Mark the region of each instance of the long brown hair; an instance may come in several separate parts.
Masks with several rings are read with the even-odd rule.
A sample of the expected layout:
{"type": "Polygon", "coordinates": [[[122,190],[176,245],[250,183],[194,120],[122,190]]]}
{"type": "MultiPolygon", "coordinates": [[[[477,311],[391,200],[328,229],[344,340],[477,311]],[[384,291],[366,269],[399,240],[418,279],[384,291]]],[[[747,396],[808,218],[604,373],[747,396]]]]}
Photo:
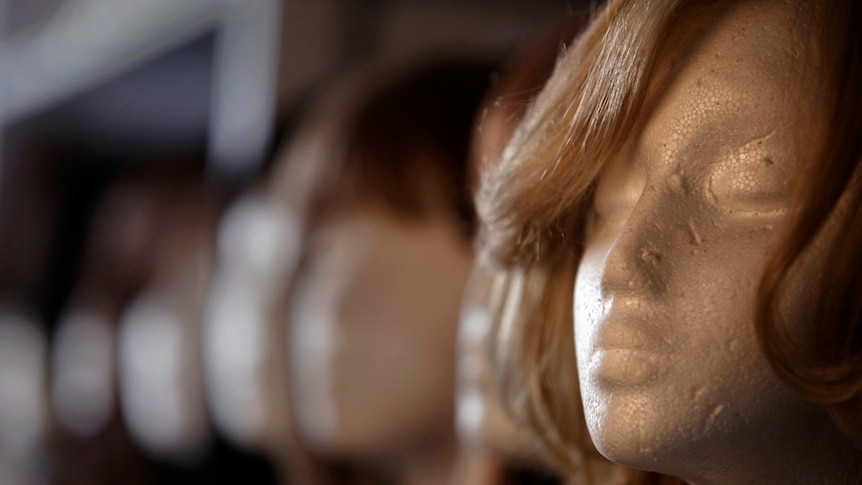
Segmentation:
{"type": "MultiPolygon", "coordinates": [[[[582,249],[584,221],[598,174],[641,117],[649,84],[670,33],[692,7],[711,8],[719,16],[725,6],[689,0],[616,0],[609,3],[561,63],[505,153],[499,169],[487,175],[477,198],[481,224],[481,263],[513,281],[501,307],[517,301],[523,332],[505,368],[514,381],[532,382],[519,396],[506,396],[524,414],[564,466],[576,473],[583,463],[586,436],[576,380],[572,330],[572,284],[582,249]]],[[[844,431],[858,433],[862,384],[862,219],[862,190],[847,190],[856,178],[862,147],[861,103],[862,57],[859,4],[851,0],[843,0],[824,8],[800,1],[798,21],[818,22],[823,36],[806,55],[815,55],[826,71],[820,74],[830,96],[822,101],[832,117],[822,124],[823,146],[798,148],[806,156],[805,189],[800,189],[791,222],[779,248],[773,253],[761,282],[755,323],[760,344],[778,376],[802,397],[827,408],[844,431]],[[817,302],[819,320],[815,350],[809,352],[786,337],[777,307],[790,272],[845,194],[850,209],[840,224],[840,234],[830,251],[817,302]]],[[[670,477],[632,472],[633,483],[681,483],[670,477]]],[[[812,140],[811,133],[796,139],[812,140]]]]}

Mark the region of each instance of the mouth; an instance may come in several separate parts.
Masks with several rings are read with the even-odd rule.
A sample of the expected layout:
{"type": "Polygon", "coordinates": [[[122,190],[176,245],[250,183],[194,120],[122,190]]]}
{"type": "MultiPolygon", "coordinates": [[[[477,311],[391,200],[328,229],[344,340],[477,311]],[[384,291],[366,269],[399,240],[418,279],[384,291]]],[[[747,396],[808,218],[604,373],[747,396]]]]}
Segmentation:
{"type": "Polygon", "coordinates": [[[647,385],[658,381],[662,374],[661,358],[654,353],[635,349],[597,349],[591,356],[589,363],[589,372],[593,379],[603,387],[614,390],[647,385]]]}
{"type": "Polygon", "coordinates": [[[609,315],[598,324],[598,329],[595,336],[595,348],[605,350],[630,350],[662,352],[667,350],[668,344],[648,322],[642,319],[622,318],[613,315],[609,315]]]}
{"type": "Polygon", "coordinates": [[[600,325],[595,336],[595,344],[589,359],[589,374],[600,383],[611,388],[629,387],[650,384],[658,380],[663,375],[664,361],[669,353],[667,342],[645,325],[636,325],[627,320],[606,318],[600,325]]]}

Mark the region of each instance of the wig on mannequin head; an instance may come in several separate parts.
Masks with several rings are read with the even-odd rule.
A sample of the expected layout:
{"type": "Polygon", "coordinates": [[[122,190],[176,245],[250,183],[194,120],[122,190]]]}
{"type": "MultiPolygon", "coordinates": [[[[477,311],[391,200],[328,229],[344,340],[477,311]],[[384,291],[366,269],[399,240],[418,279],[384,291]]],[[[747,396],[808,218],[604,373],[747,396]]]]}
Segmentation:
{"type": "MultiPolygon", "coordinates": [[[[583,247],[585,226],[598,176],[642,118],[653,81],[663,76],[661,57],[677,46],[666,42],[691,12],[719,16],[738,2],[716,4],[678,0],[651,1],[616,0],[609,3],[561,63],[507,149],[499,169],[486,176],[477,200],[481,222],[481,263],[505,281],[504,297],[497,301],[501,332],[509,319],[527,320],[505,367],[513,381],[529,383],[522,393],[508,393],[509,401],[526,416],[563,464],[575,474],[582,464],[586,437],[574,366],[572,339],[572,286],[583,247]]],[[[862,151],[862,122],[859,118],[862,42],[856,26],[862,18],[857,2],[836,2],[826,9],[805,1],[798,3],[795,19],[820,34],[798,52],[799,61],[821,66],[818,76],[826,115],[814,122],[820,132],[796,135],[799,164],[793,201],[787,224],[777,247],[768,256],[758,291],[754,325],[760,348],[777,376],[802,399],[826,409],[838,427],[858,444],[862,409],[862,265],[862,190],[848,190],[859,183],[858,165],[862,151]],[[850,208],[843,212],[819,280],[816,304],[817,325],[808,342],[797,342],[784,327],[778,305],[793,270],[840,202],[850,208]]],[[[633,480],[642,483],[669,481],[673,478],[633,472],[633,480]]]]}
{"type": "MultiPolygon", "coordinates": [[[[454,331],[462,281],[453,281],[469,271],[472,254],[470,242],[476,224],[469,182],[473,179],[468,159],[472,120],[489,81],[489,72],[484,63],[468,59],[443,59],[422,63],[375,62],[349,74],[327,88],[311,107],[273,176],[268,192],[299,220],[303,253],[288,298],[292,393],[307,393],[294,404],[296,429],[302,443],[318,457],[360,468],[391,467],[392,454],[406,455],[420,444],[443,442],[441,429],[448,432],[453,413],[450,368],[454,366],[454,331]],[[313,368],[315,362],[296,342],[313,332],[312,327],[334,329],[340,346],[324,357],[333,371],[319,379],[297,370],[300,364],[313,368]],[[330,415],[314,415],[315,384],[328,385],[335,381],[330,415]],[[432,378],[403,379],[418,367],[433,374],[432,378]],[[309,303],[327,290],[343,284],[344,292],[320,297],[321,303],[309,303]],[[443,312],[454,307],[451,320],[427,309],[428,304],[443,312]],[[321,321],[314,312],[323,307],[335,317],[321,321]],[[333,247],[346,248],[339,259],[325,252],[333,247]],[[420,349],[415,347],[416,336],[431,336],[420,349]],[[385,362],[393,374],[372,371],[385,362]],[[458,258],[443,258],[444,252],[457,248],[458,258]],[[407,262],[403,256],[419,249],[423,251],[407,262]],[[338,271],[323,270],[326,258],[338,271]],[[362,404],[366,398],[381,405],[362,404]],[[417,404],[431,390],[439,390],[417,404]],[[441,296],[433,302],[428,295],[441,296]]],[[[332,479],[355,480],[350,474],[332,479]]]]}

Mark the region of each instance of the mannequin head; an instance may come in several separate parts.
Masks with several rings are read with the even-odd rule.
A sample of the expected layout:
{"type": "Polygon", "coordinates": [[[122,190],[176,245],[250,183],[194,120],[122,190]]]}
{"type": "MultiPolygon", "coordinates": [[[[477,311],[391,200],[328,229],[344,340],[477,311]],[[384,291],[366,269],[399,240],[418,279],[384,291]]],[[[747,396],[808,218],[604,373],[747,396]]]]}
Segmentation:
{"type": "Polygon", "coordinates": [[[117,333],[117,359],[119,394],[122,414],[132,437],[144,450],[156,457],[188,463],[201,457],[210,439],[210,428],[204,393],[200,332],[201,311],[207,286],[211,280],[215,218],[215,199],[207,189],[191,184],[187,184],[170,193],[157,227],[158,234],[153,252],[154,265],[146,282],[124,310],[117,333]]]}
{"type": "Polygon", "coordinates": [[[203,346],[208,399],[214,421],[223,433],[238,444],[267,452],[279,460],[287,450],[292,438],[283,345],[272,344],[284,342],[283,310],[286,284],[298,258],[298,230],[290,214],[273,204],[261,189],[242,194],[227,208],[218,226],[216,271],[209,289],[204,311],[203,346]]]}
{"type": "MultiPolygon", "coordinates": [[[[504,390],[514,402],[525,385],[512,379],[507,380],[500,371],[511,346],[508,340],[518,334],[510,327],[518,325],[514,321],[504,322],[490,312],[500,309],[505,285],[503,280],[477,266],[469,281],[465,293],[459,332],[457,426],[462,443],[487,453],[512,466],[527,466],[549,469],[549,463],[538,447],[538,442],[520,421],[525,419],[517,409],[507,409],[506,402],[501,397],[504,390]],[[505,332],[494,327],[506,327],[505,332]]],[[[502,66],[497,81],[486,95],[477,117],[475,134],[471,146],[471,157],[480,174],[495,170],[513,133],[522,120],[526,111],[553,71],[557,61],[573,38],[583,30],[588,21],[587,12],[583,11],[566,18],[516,50],[502,66]]]]}
{"type": "MultiPolygon", "coordinates": [[[[201,191],[189,190],[195,173],[188,169],[190,159],[152,160],[127,167],[111,181],[95,205],[87,230],[75,283],[65,307],[56,322],[50,347],[50,402],[56,428],[52,432],[52,474],[65,482],[110,483],[144,483],[160,472],[162,461],[150,455],[172,455],[166,447],[153,449],[153,435],[143,436],[138,428],[149,426],[164,433],[165,415],[147,421],[162,394],[148,391],[147,373],[167,361],[151,358],[164,349],[168,339],[131,342],[136,354],[146,357],[135,362],[149,368],[143,372],[126,370],[125,376],[134,375],[138,380],[133,384],[146,398],[133,418],[124,413],[134,406],[121,407],[120,396],[122,384],[118,374],[121,359],[127,365],[130,360],[121,358],[118,344],[119,326],[130,301],[153,281],[153,273],[176,267],[189,259],[189,252],[178,253],[177,240],[198,242],[208,236],[200,233],[199,221],[205,211],[192,209],[177,200],[188,198],[199,200],[201,191]]],[[[169,432],[187,428],[172,422],[169,432]]]]}
{"type": "Polygon", "coordinates": [[[274,178],[273,196],[283,198],[302,226],[302,256],[292,285],[288,313],[288,347],[292,405],[299,437],[315,453],[356,463],[396,459],[435,445],[453,434],[453,388],[455,336],[461,292],[473,260],[469,241],[474,219],[468,188],[468,143],[473,115],[487,83],[487,72],[471,63],[450,62],[409,69],[376,66],[355,75],[325,93],[322,103],[312,108],[274,178]]]}
{"type": "Polygon", "coordinates": [[[49,427],[44,381],[46,362],[46,340],[42,325],[35,315],[22,307],[4,299],[0,304],[0,371],[0,403],[3,407],[0,416],[0,471],[18,474],[25,478],[36,470],[31,469],[38,461],[49,427]]]}
{"type": "MultiPolygon", "coordinates": [[[[485,181],[479,209],[486,228],[485,261],[502,272],[531,271],[543,274],[561,266],[578,267],[574,292],[553,297],[565,301],[574,315],[578,375],[586,423],[599,451],[617,463],[701,482],[781,481],[783,474],[805,481],[846,481],[857,476],[860,451],[852,444],[859,429],[862,339],[859,333],[859,244],[858,120],[857,58],[859,41],[850,34],[859,14],[848,1],[827,12],[814,2],[739,1],[716,6],[674,2],[615,2],[607,6],[552,78],[496,174],[485,181]]],[[[570,409],[576,397],[551,390],[532,402],[535,412],[570,409]]],[[[531,332],[549,339],[564,333],[564,319],[549,319],[531,332]]],[[[519,365],[524,373],[539,370],[536,354],[521,353],[519,365]]],[[[548,287],[541,296],[548,299],[557,290],[548,287]]],[[[559,352],[551,360],[572,358],[559,352]]]]}
{"type": "Polygon", "coordinates": [[[81,440],[92,439],[120,418],[116,401],[116,360],[115,345],[116,329],[123,310],[131,297],[143,287],[155,262],[155,251],[159,235],[159,221],[164,219],[169,189],[139,173],[134,173],[140,177],[136,184],[129,177],[121,178],[108,187],[102,199],[96,206],[83,251],[80,274],[68,303],[58,320],[51,347],[52,355],[51,388],[53,411],[62,430],[75,438],[72,453],[79,451],[81,440]]]}

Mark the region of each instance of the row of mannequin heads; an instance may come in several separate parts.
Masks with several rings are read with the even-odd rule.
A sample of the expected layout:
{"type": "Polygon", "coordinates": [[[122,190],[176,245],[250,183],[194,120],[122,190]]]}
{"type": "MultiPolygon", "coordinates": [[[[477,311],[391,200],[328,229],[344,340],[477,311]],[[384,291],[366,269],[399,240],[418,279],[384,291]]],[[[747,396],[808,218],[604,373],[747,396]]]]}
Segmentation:
{"type": "MultiPolygon", "coordinates": [[[[40,465],[42,450],[57,432],[70,444],[103,439],[118,420],[136,446],[155,459],[191,466],[206,453],[215,431],[241,447],[270,457],[285,483],[501,483],[513,480],[553,484],[556,474],[539,457],[536,446],[511,424],[493,398],[487,324],[466,306],[460,331],[463,293],[473,263],[471,194],[482,161],[496,158],[574,27],[568,25],[529,45],[497,74],[490,63],[473,59],[369,63],[347,81],[324,87],[276,157],[271,173],[226,203],[210,190],[169,170],[134,169],[111,184],[96,205],[85,241],[79,279],[50,336],[27,309],[8,304],[0,328],[7,348],[0,378],[3,473],[13,483],[27,483],[40,465]],[[346,204],[336,197],[333,206],[312,214],[310,188],[335,183],[317,177],[336,177],[348,162],[329,162],[305,147],[343,145],[342,119],[399,100],[390,93],[399,90],[402,96],[436,99],[411,108],[407,121],[432,120],[415,131],[427,140],[428,157],[415,163],[411,176],[441,178],[432,184],[405,177],[420,196],[413,200],[417,216],[402,214],[369,189],[346,204]],[[331,174],[314,173],[329,165],[338,167],[331,174]],[[20,380],[28,382],[28,389],[15,389],[20,380]]],[[[383,113],[384,124],[400,120],[399,105],[383,113]]],[[[410,154],[422,158],[423,140],[410,154]]],[[[390,174],[377,170],[382,185],[390,174]]],[[[402,162],[392,155],[392,170],[402,162]]]]}
{"type": "MultiPolygon", "coordinates": [[[[800,130],[817,135],[830,92],[820,84],[819,51],[801,48],[824,24],[804,20],[824,15],[814,3],[743,1],[717,7],[669,2],[642,4],[620,0],[551,34],[515,57],[489,92],[487,67],[462,61],[421,66],[369,65],[326,90],[311,107],[264,183],[233,201],[219,218],[206,197],[160,214],[168,243],[148,284],[125,305],[98,317],[99,305],[82,296],[65,314],[50,349],[20,318],[2,328],[34,351],[13,353],[37,370],[51,353],[53,410],[61,424],[81,436],[98,432],[116,383],[122,416],[133,437],[149,452],[174,457],[195,456],[213,423],[238,443],[263,451],[280,464],[289,483],[495,483],[559,481],[571,483],[855,483],[862,475],[857,423],[827,405],[853,402],[854,367],[843,402],[802,394],[763,347],[771,340],[757,333],[761,278],[791,224],[802,159],[800,130]],[[656,21],[642,32],[632,26],[640,17],[656,21]],[[478,190],[478,221],[469,201],[478,190]],[[506,475],[515,466],[536,473],[506,475]]],[[[788,278],[779,310],[792,337],[806,349],[813,340],[813,312],[842,222],[860,201],[851,183],[788,278]]],[[[0,419],[6,449],[26,450],[23,422],[37,423],[40,408],[18,405],[19,415],[0,419]]],[[[134,226],[136,210],[116,218],[132,233],[149,229],[134,226]]],[[[852,332],[844,352],[859,351],[852,332]]],[[[38,385],[15,395],[38,395],[38,385]]]]}

